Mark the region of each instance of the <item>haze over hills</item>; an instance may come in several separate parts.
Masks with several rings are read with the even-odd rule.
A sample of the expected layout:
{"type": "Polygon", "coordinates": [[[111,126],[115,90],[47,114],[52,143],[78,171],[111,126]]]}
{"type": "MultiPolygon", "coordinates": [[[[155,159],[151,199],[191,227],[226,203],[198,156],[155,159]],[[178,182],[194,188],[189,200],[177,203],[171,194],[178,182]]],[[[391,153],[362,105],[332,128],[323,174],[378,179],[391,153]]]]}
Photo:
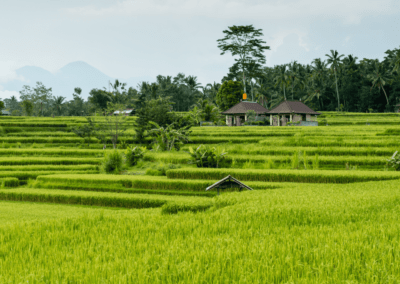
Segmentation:
{"type": "Polygon", "coordinates": [[[82,97],[86,99],[89,95],[90,90],[94,88],[99,88],[108,87],[108,81],[113,82],[117,79],[122,82],[127,84],[128,87],[137,87],[137,84],[142,81],[154,81],[155,79],[149,76],[135,77],[127,79],[115,78],[110,77],[94,67],[82,61],[79,61],[70,63],[53,73],[42,68],[34,66],[25,66],[16,70],[17,79],[12,80],[4,83],[0,83],[2,90],[13,91],[19,92],[25,84],[34,87],[39,80],[41,82],[48,88],[52,87],[53,95],[66,97],[68,100],[72,99],[72,95],[75,87],[80,87],[82,90],[82,97]]]}

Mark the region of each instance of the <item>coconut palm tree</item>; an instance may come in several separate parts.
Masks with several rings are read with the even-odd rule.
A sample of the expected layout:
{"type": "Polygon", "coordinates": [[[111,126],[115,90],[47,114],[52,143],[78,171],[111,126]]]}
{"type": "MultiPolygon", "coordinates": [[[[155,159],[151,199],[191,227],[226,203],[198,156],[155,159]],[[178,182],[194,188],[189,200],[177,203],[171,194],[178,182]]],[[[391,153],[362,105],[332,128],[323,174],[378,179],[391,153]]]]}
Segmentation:
{"type": "Polygon", "coordinates": [[[341,57],[345,56],[343,54],[339,56],[338,57],[338,53],[335,49],[335,51],[331,50],[331,55],[326,54],[326,55],[328,58],[327,63],[330,64],[331,64],[331,69],[333,69],[335,76],[335,81],[337,94],[338,104],[338,111],[340,108],[340,101],[337,81],[337,70],[341,61],[341,57]]]}
{"type": "Polygon", "coordinates": [[[65,97],[59,96],[55,98],[54,102],[54,106],[56,110],[58,115],[60,116],[62,112],[62,107],[64,103],[65,97]]]}
{"type": "Polygon", "coordinates": [[[399,75],[400,73],[400,50],[398,50],[395,57],[393,58],[392,62],[393,66],[394,66],[392,71],[391,71],[392,73],[397,72],[399,75]]]}
{"type": "Polygon", "coordinates": [[[326,63],[319,58],[312,60],[313,67],[312,65],[311,68],[311,72],[309,73],[308,80],[308,96],[305,101],[309,101],[315,98],[317,98],[320,107],[322,110],[323,103],[321,99],[325,92],[326,87],[327,67],[327,63],[326,63]]]}
{"type": "Polygon", "coordinates": [[[375,69],[370,75],[369,73],[367,77],[371,82],[372,80],[372,85],[371,89],[374,87],[378,87],[378,89],[382,89],[385,95],[387,101],[387,105],[389,105],[389,102],[388,97],[384,88],[387,82],[390,85],[392,82],[391,74],[384,66],[384,64],[380,63],[379,64],[379,60],[375,60],[375,69]]]}
{"type": "Polygon", "coordinates": [[[299,69],[299,65],[296,60],[288,65],[288,77],[290,82],[292,95],[292,100],[294,100],[294,93],[293,95],[295,85],[301,81],[300,76],[299,69]]]}
{"type": "Polygon", "coordinates": [[[275,77],[275,86],[281,86],[279,87],[283,90],[284,98],[286,101],[286,96],[285,89],[288,84],[288,76],[286,68],[287,65],[285,64],[286,65],[278,66],[276,67],[277,71],[277,75],[275,77]]]}

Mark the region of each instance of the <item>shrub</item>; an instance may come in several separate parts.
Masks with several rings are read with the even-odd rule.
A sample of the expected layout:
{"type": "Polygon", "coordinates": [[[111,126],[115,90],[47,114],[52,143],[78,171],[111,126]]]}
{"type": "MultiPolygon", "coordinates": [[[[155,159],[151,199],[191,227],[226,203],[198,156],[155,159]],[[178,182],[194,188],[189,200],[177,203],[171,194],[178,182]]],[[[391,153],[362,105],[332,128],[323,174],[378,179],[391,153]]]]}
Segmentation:
{"type": "Polygon", "coordinates": [[[171,169],[177,169],[181,167],[179,166],[174,164],[170,164],[170,163],[168,164],[161,164],[156,167],[156,169],[153,168],[149,169],[146,170],[146,175],[157,176],[166,176],[166,172],[171,169]]]}
{"type": "Polygon", "coordinates": [[[192,147],[189,147],[189,153],[191,157],[190,164],[196,164],[198,168],[199,167],[210,168],[218,168],[218,165],[222,162],[225,157],[226,153],[224,149],[222,149],[200,145],[195,151],[192,147]]]}
{"type": "Polygon", "coordinates": [[[107,152],[104,158],[103,165],[103,170],[107,173],[119,173],[122,169],[123,163],[123,159],[121,154],[116,150],[113,151],[109,153],[108,154],[107,152]]]}
{"type": "Polygon", "coordinates": [[[146,148],[144,147],[128,147],[125,151],[126,163],[129,165],[127,166],[132,166],[136,165],[138,161],[142,159],[146,150],[146,148]]]}
{"type": "Polygon", "coordinates": [[[387,160],[388,164],[397,171],[399,171],[400,169],[400,155],[397,150],[392,156],[391,158],[387,160]]]}

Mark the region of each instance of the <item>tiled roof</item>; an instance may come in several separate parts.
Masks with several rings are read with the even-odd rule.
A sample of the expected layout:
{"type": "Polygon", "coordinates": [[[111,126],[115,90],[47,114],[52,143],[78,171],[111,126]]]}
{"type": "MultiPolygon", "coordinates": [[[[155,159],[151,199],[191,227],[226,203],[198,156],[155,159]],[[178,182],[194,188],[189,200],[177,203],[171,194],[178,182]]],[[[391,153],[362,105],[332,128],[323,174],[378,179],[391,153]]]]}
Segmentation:
{"type": "Polygon", "coordinates": [[[224,114],[246,114],[248,110],[253,110],[258,114],[263,114],[269,111],[265,108],[256,102],[242,101],[229,109],[221,113],[224,114]]]}
{"type": "Polygon", "coordinates": [[[287,101],[285,100],[276,107],[268,112],[270,114],[290,114],[294,113],[299,114],[311,114],[318,115],[321,113],[316,112],[303,103],[299,101],[287,101]]]}

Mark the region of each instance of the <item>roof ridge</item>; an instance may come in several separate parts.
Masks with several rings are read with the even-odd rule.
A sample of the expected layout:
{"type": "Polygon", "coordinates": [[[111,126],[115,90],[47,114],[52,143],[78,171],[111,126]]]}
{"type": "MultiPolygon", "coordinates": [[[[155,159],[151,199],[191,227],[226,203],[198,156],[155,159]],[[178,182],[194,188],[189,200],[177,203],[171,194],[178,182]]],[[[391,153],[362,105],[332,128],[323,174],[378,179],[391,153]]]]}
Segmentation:
{"type": "Polygon", "coordinates": [[[290,110],[290,112],[294,112],[294,111],[291,107],[287,100],[285,100],[286,103],[290,110]]]}

